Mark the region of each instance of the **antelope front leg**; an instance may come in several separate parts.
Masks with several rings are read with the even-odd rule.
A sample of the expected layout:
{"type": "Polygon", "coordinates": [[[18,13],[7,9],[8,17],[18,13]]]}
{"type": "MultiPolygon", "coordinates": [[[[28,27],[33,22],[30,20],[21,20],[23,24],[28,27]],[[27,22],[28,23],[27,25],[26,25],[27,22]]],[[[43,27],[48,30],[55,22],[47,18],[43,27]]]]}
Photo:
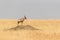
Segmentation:
{"type": "Polygon", "coordinates": [[[21,25],[23,25],[23,22],[21,22],[21,25]]]}
{"type": "Polygon", "coordinates": [[[18,27],[20,22],[18,21],[17,21],[17,25],[18,27]]]}

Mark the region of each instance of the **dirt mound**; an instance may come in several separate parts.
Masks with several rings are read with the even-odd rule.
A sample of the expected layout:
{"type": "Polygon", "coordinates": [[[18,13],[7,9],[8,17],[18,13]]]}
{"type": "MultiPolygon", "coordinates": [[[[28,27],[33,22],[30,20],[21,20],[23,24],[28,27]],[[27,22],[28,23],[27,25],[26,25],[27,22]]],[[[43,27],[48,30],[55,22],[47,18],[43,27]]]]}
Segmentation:
{"type": "Polygon", "coordinates": [[[36,28],[35,28],[30,25],[20,25],[18,26],[17,26],[13,28],[7,29],[10,30],[40,30],[36,28]]]}

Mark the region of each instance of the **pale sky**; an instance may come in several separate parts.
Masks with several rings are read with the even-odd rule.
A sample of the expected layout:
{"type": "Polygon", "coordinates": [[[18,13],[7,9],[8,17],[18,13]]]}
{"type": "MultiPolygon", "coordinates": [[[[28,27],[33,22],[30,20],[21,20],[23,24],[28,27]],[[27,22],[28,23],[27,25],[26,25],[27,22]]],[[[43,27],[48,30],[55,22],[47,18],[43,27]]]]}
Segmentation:
{"type": "Polygon", "coordinates": [[[60,19],[60,0],[0,0],[0,18],[18,18],[18,16],[21,17],[25,15],[29,18],[38,19],[60,19]]]}

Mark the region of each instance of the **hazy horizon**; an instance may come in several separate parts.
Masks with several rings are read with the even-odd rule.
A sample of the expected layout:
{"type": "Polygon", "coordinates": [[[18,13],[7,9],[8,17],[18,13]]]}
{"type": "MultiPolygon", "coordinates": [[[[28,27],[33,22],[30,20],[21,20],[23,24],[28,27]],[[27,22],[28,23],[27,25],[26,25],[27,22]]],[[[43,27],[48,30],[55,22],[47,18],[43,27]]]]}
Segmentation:
{"type": "Polygon", "coordinates": [[[8,18],[6,19],[11,18],[15,19],[13,18],[19,18],[25,15],[29,18],[38,19],[60,19],[60,0],[0,0],[0,18],[8,18]]]}

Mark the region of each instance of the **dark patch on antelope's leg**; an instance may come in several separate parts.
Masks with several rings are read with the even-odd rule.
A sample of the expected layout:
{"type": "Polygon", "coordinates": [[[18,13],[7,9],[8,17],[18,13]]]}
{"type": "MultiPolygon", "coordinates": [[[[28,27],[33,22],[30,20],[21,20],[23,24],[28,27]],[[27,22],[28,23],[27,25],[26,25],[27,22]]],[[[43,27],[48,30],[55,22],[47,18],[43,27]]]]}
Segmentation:
{"type": "Polygon", "coordinates": [[[17,23],[17,27],[19,25],[20,21],[18,21],[17,23]]]}

